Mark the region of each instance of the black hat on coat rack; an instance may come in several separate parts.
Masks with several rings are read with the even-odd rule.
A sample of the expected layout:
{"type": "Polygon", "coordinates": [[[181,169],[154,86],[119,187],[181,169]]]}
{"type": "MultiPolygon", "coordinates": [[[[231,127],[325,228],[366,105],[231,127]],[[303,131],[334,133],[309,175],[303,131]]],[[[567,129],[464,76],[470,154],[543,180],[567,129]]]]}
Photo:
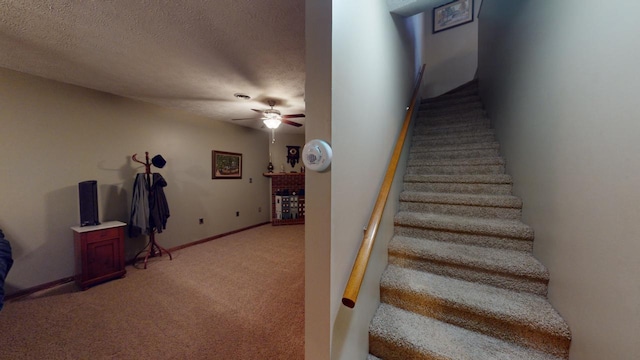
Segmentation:
{"type": "Polygon", "coordinates": [[[155,167],[159,168],[163,168],[166,164],[166,160],[159,154],[157,155],[156,155],[152,158],[151,162],[155,167]]]}

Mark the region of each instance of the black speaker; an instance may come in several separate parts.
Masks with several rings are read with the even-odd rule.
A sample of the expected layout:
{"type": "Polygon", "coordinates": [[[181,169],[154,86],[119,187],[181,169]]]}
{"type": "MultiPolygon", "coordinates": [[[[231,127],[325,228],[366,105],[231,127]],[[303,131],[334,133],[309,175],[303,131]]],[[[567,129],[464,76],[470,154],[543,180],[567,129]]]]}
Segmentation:
{"type": "Polygon", "coordinates": [[[98,214],[97,185],[97,180],[82,181],[78,184],[79,192],[80,220],[81,226],[86,226],[99,225],[98,214]]]}

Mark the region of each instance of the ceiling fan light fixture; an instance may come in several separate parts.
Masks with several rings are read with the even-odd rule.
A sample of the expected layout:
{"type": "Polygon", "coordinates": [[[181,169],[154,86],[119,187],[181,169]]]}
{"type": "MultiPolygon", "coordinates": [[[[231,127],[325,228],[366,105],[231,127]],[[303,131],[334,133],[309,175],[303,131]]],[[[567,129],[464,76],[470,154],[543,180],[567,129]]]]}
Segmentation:
{"type": "Polygon", "coordinates": [[[271,129],[275,129],[279,127],[281,123],[281,120],[277,118],[265,118],[267,119],[263,119],[263,122],[267,128],[271,129]]]}

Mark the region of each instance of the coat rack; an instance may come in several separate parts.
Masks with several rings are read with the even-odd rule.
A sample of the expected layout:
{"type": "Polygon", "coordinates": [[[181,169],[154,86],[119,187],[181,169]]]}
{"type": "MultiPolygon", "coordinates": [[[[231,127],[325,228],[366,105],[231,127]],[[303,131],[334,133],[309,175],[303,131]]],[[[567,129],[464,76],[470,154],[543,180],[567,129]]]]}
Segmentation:
{"type": "MultiPolygon", "coordinates": [[[[138,261],[138,257],[146,250],[146,254],[144,258],[144,269],[146,269],[148,260],[149,257],[162,256],[162,252],[167,253],[171,261],[172,260],[172,256],[170,252],[163,247],[158,244],[155,239],[155,229],[150,227],[149,232],[149,242],[142,250],[138,252],[134,258],[133,262],[134,266],[138,261]]],[[[137,153],[132,155],[132,160],[139,163],[143,164],[145,167],[145,179],[147,188],[149,191],[149,199],[152,195],[151,180],[151,164],[149,160],[149,153],[145,151],[145,163],[137,159],[137,153]]]]}

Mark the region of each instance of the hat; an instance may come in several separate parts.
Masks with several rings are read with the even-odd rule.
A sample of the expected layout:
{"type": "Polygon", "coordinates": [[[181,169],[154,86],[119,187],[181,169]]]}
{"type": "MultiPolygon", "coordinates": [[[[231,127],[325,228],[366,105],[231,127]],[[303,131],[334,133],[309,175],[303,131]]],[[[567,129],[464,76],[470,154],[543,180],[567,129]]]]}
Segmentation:
{"type": "Polygon", "coordinates": [[[165,166],[166,162],[166,160],[159,154],[155,156],[154,156],[151,161],[154,166],[159,168],[163,168],[165,166]]]}

